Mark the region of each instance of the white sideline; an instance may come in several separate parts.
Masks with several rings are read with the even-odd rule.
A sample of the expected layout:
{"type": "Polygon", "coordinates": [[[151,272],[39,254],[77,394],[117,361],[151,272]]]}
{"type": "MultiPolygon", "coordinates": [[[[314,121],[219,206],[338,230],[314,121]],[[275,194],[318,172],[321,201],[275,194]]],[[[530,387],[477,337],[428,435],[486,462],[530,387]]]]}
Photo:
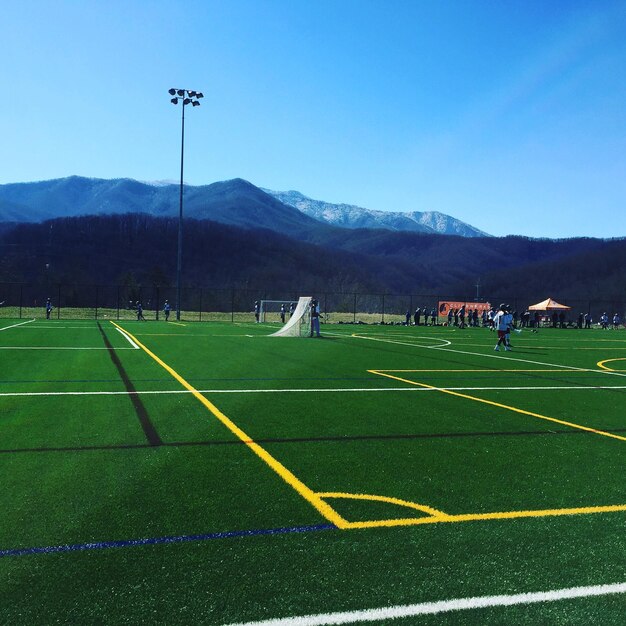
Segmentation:
{"type": "Polygon", "coordinates": [[[231,624],[227,626],[321,626],[367,622],[463,610],[539,603],[570,599],[626,593],[626,583],[568,588],[542,592],[464,598],[374,609],[300,616],[231,624]]]}
{"type": "MultiPolygon", "coordinates": [[[[313,393],[363,393],[368,392],[379,393],[383,392],[432,393],[439,391],[514,391],[570,390],[575,391],[597,390],[626,389],[626,386],[611,385],[611,386],[571,386],[503,387],[434,387],[430,388],[412,387],[366,388],[313,388],[277,389],[200,389],[198,393],[207,394],[248,394],[313,393]]],[[[53,391],[47,392],[0,392],[0,397],[13,396],[53,396],[130,395],[189,394],[193,392],[184,389],[174,390],[114,391],[63,391],[57,392],[53,391]]],[[[121,348],[127,350],[132,348],[121,348]]]]}
{"type": "Polygon", "coordinates": [[[0,328],[0,332],[3,331],[26,324],[30,323],[35,321],[34,317],[33,319],[18,323],[11,325],[6,327],[0,328]]]}
{"type": "MultiPolygon", "coordinates": [[[[355,389],[197,389],[201,393],[335,393],[386,393],[390,392],[411,393],[433,393],[437,391],[553,391],[588,391],[594,389],[626,389],[626,385],[610,385],[606,386],[584,387],[577,386],[573,387],[427,387],[387,387],[355,389]]],[[[185,389],[168,389],[164,390],[152,389],[148,391],[6,391],[0,392],[0,397],[11,396],[100,396],[159,395],[193,393],[185,389]]],[[[131,348],[120,348],[124,350],[131,350],[131,348]]]]}

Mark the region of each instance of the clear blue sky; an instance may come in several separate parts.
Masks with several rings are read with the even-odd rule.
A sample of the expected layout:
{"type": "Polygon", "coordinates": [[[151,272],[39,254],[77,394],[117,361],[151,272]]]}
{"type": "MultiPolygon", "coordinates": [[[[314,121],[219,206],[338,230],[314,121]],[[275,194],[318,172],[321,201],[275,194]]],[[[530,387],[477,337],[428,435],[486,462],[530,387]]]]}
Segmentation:
{"type": "Polygon", "coordinates": [[[103,178],[129,177],[145,181],[179,179],[181,109],[169,103],[168,87],[203,90],[202,106],[186,109],[185,181],[198,185],[238,177],[275,190],[295,189],[313,198],[385,210],[440,210],[495,235],[518,234],[541,237],[626,236],[626,1],[601,0],[179,0],[54,0],[3,2],[0,24],[0,60],[3,96],[0,105],[0,184],[80,175],[103,178]]]}

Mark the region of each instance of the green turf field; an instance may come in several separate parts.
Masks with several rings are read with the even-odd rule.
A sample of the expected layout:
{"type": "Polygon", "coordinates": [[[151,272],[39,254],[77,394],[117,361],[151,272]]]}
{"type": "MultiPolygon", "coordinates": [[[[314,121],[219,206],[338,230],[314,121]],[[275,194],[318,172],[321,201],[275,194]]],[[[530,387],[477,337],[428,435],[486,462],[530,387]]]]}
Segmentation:
{"type": "Polygon", "coordinates": [[[494,352],[494,333],[472,328],[324,325],[322,339],[269,338],[276,326],[245,323],[196,323],[1,319],[0,332],[0,624],[205,624],[264,623],[309,626],[316,624],[624,624],[626,618],[626,331],[544,329],[512,335],[512,352],[494,352]]]}

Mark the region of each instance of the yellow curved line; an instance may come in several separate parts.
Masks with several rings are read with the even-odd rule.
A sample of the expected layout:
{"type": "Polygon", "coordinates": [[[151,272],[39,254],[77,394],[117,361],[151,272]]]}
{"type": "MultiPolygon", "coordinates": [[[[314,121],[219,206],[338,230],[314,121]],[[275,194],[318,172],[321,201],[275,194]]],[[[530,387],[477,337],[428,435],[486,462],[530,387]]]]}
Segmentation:
{"type": "Polygon", "coordinates": [[[596,364],[598,367],[607,371],[616,372],[614,371],[619,371],[621,370],[616,370],[612,368],[607,367],[606,368],[604,364],[609,362],[626,360],[626,358],[622,357],[623,358],[604,359],[606,360],[601,361],[596,364]]]}
{"type": "Polygon", "coordinates": [[[358,529],[382,527],[411,526],[426,524],[445,523],[454,523],[491,520],[507,520],[512,519],[578,515],[626,512],[626,505],[609,505],[607,506],[599,506],[553,509],[527,510],[469,514],[447,515],[441,517],[431,516],[418,518],[391,519],[360,522],[349,522],[345,529],[358,529]]]}
{"type": "Polygon", "coordinates": [[[351,499],[383,502],[416,510],[425,513],[430,516],[441,520],[449,518],[448,514],[428,506],[413,502],[404,500],[398,498],[367,494],[356,494],[340,492],[318,492],[317,495],[322,498],[351,499]]]}

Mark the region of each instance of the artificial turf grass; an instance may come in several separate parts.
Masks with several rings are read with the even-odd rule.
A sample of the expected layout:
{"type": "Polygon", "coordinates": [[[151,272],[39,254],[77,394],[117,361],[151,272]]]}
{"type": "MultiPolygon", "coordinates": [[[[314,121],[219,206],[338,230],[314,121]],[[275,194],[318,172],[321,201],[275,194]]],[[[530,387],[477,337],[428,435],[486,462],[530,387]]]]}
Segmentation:
{"type": "MultiPolygon", "coordinates": [[[[288,615],[317,610],[359,609],[398,603],[611,582],[623,581],[623,513],[438,525],[426,528],[331,532],[341,540],[322,539],[323,533],[313,533],[303,542],[264,537],[243,546],[223,549],[215,542],[109,550],[107,556],[37,555],[12,559],[6,580],[11,581],[5,613],[19,618],[40,615],[42,604],[50,616],[95,617],[119,622],[142,615],[167,615],[180,622],[194,613],[212,623],[288,615]],[[120,577],[117,581],[106,580],[100,569],[106,561],[105,573],[120,577]],[[482,525],[499,536],[470,530],[482,525]],[[82,581],[79,588],[65,570],[82,581]],[[121,571],[134,559],[128,575],[121,571]]],[[[99,480],[98,471],[115,466],[113,457],[104,457],[88,472],[71,465],[55,470],[56,480],[46,480],[43,457],[31,471],[15,456],[6,471],[23,475],[11,497],[35,493],[30,505],[12,518],[8,536],[28,538],[28,530],[71,538],[147,530],[195,528],[203,511],[215,526],[288,519],[320,519],[316,512],[241,444],[216,444],[235,451],[233,464],[219,461],[231,453],[188,454],[193,445],[174,455],[175,463],[154,463],[156,456],[137,456],[130,466],[122,462],[113,472],[114,480],[99,480]],[[114,485],[114,506],[93,504],[91,495],[83,504],[87,516],[66,515],[89,489],[102,496],[94,486],[114,485]],[[66,504],[54,510],[53,490],[65,490],[66,504]],[[213,509],[196,491],[207,492],[224,506],[213,509]],[[250,480],[241,493],[236,488],[239,472],[250,480]],[[49,505],[53,513],[41,516],[36,504],[49,505]],[[200,479],[188,478],[197,471],[205,471],[200,479]]],[[[509,470],[519,485],[528,476],[527,493],[507,494],[509,483],[498,483],[499,497],[536,499],[554,495],[563,484],[550,474],[549,462],[564,459],[558,471],[573,478],[562,497],[583,485],[583,495],[590,495],[594,484],[598,496],[620,493],[620,457],[597,453],[608,448],[583,436],[570,437],[581,443],[554,443],[565,436],[536,435],[542,444],[502,446],[500,464],[489,463],[493,450],[483,459],[484,445],[448,442],[445,446],[422,446],[420,440],[355,442],[348,456],[342,442],[269,443],[264,445],[317,489],[330,491],[329,478],[339,488],[413,493],[427,482],[427,461],[444,459],[456,473],[455,486],[442,471],[431,486],[432,495],[462,504],[473,502],[495,482],[479,476],[485,467],[492,475],[509,470]],[[599,477],[604,472],[612,475],[606,486],[599,477]],[[428,458],[418,460],[428,447],[428,458]],[[538,466],[546,476],[536,476],[538,466]]],[[[389,367],[484,365],[472,356],[431,351],[409,346],[355,347],[353,339],[280,345],[265,338],[217,338],[233,326],[183,329],[210,337],[146,337],[149,347],[189,378],[209,378],[220,384],[270,385],[277,376],[285,385],[291,377],[298,387],[314,373],[326,384],[345,384],[345,377],[357,377],[372,357],[389,367]],[[259,349],[254,341],[268,341],[259,349]]],[[[389,406],[380,420],[379,400],[356,395],[342,405],[307,395],[298,400],[264,402],[252,394],[244,400],[216,395],[209,397],[256,437],[295,434],[393,434],[393,428],[409,435],[411,403],[423,403],[429,393],[384,395],[389,406]]],[[[150,414],[164,434],[228,441],[231,437],[201,406],[185,396],[170,400],[145,397],[150,414]]],[[[155,388],[163,374],[139,353],[124,351],[120,356],[132,379],[155,388]]],[[[456,399],[430,399],[423,414],[432,418],[422,434],[436,434],[445,416],[461,418],[458,431],[467,425],[467,415],[453,410],[456,399]]],[[[511,418],[474,409],[473,420],[512,426],[511,418]]],[[[77,422],[58,423],[55,437],[73,437],[77,422]]],[[[586,364],[591,351],[582,360],[573,342],[571,360],[586,364]]],[[[567,350],[555,351],[550,360],[568,361],[567,350]]],[[[541,391],[554,397],[555,409],[563,405],[563,394],[541,391]]],[[[561,613],[537,612],[565,619],[571,614],[564,604],[561,613]]],[[[509,612],[479,613],[496,621],[509,612]]],[[[50,368],[59,368],[58,355],[51,354],[50,368]]],[[[12,409],[31,413],[26,402],[12,409]]],[[[608,607],[597,599],[584,606],[608,607]]],[[[597,394],[600,409],[606,394],[597,394]]],[[[610,411],[619,420],[619,405],[610,411]]]]}
{"type": "MultiPolygon", "coordinates": [[[[581,585],[622,581],[626,571],[616,557],[623,525],[615,516],[605,516],[475,523],[459,526],[337,531],[268,537],[251,537],[184,544],[2,559],[0,569],[6,576],[0,615],[13,623],[47,623],[58,621],[125,623],[146,620],[176,623],[193,621],[214,624],[323,612],[364,609],[464,597],[538,591],[581,585]]],[[[620,613],[611,599],[592,599],[593,615],[604,624],[620,613]]],[[[557,604],[532,610],[535,615],[553,615],[568,624],[572,603],[557,604]]],[[[472,623],[510,623],[507,609],[480,612],[485,621],[472,623]]]]}

